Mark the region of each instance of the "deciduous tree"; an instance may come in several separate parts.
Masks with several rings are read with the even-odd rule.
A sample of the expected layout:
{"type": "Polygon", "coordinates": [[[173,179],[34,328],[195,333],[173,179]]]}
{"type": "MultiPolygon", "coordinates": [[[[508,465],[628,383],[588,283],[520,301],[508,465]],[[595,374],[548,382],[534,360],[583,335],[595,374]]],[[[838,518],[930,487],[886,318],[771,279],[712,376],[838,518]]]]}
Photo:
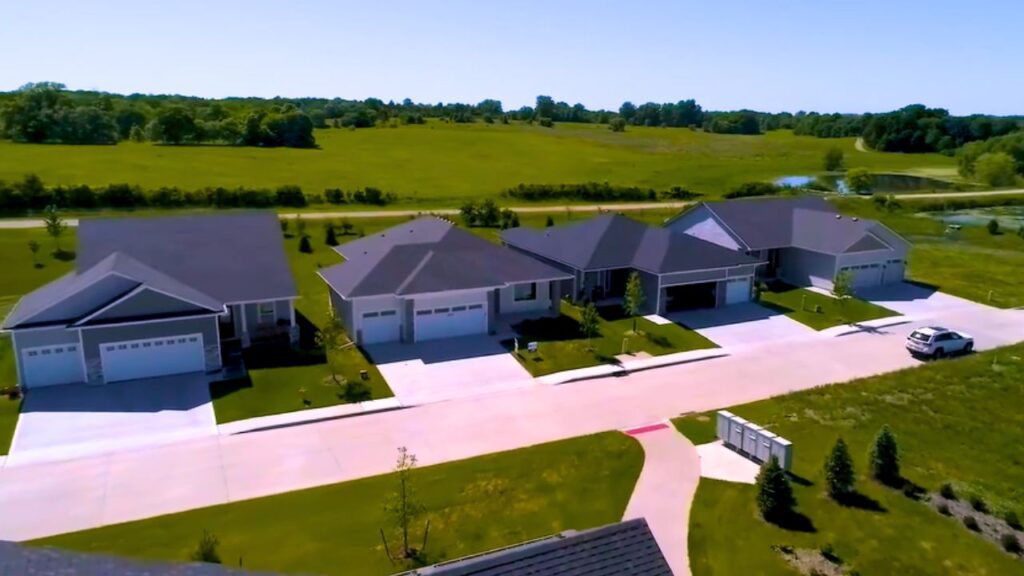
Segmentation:
{"type": "Polygon", "coordinates": [[[634,271],[629,275],[626,286],[622,304],[625,314],[632,318],[632,332],[637,333],[637,316],[642,309],[645,301],[645,297],[639,274],[634,271]]]}

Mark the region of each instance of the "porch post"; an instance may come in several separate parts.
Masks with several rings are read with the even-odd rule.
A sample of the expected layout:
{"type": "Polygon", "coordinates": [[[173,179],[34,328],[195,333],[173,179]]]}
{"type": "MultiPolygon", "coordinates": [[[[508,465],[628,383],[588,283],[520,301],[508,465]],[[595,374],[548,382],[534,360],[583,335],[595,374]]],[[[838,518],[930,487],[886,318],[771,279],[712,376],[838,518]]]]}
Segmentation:
{"type": "Polygon", "coordinates": [[[290,344],[295,345],[299,343],[299,330],[295,320],[295,311],[294,300],[289,300],[290,323],[289,328],[289,338],[290,344]]]}
{"type": "Polygon", "coordinates": [[[240,338],[242,347],[249,347],[251,342],[248,332],[246,309],[246,305],[244,303],[238,305],[241,315],[241,331],[240,338]]]}

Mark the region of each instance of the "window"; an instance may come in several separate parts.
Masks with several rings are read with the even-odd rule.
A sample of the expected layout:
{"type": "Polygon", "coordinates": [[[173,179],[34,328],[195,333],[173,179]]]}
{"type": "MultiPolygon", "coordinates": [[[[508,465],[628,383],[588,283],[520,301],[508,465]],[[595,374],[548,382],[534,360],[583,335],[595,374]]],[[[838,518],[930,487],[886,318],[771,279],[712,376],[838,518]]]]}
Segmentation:
{"type": "Polygon", "coordinates": [[[380,314],[381,317],[386,317],[393,316],[397,315],[395,310],[387,310],[385,311],[381,311],[380,314]]]}
{"type": "Polygon", "coordinates": [[[514,286],[514,301],[529,301],[536,300],[537,296],[537,288],[536,283],[529,283],[527,284],[518,284],[514,286]]]}
{"type": "Polygon", "coordinates": [[[376,312],[367,312],[369,313],[364,313],[363,316],[365,318],[371,318],[378,317],[380,313],[376,312]]]}
{"type": "Polygon", "coordinates": [[[470,310],[478,310],[483,308],[483,304],[473,304],[468,306],[469,311],[470,310]]]}
{"type": "Polygon", "coordinates": [[[466,310],[468,308],[465,306],[453,306],[451,310],[452,310],[453,314],[455,312],[461,312],[466,310]]]}
{"type": "Polygon", "coordinates": [[[273,302],[266,302],[258,304],[258,322],[262,324],[269,323],[273,323],[275,319],[275,307],[273,302]]]}
{"type": "Polygon", "coordinates": [[[449,308],[437,308],[433,310],[435,314],[446,314],[449,312],[449,308]]]}
{"type": "Polygon", "coordinates": [[[417,316],[423,316],[432,314],[432,310],[428,309],[425,309],[421,310],[417,310],[416,313],[417,316]]]}

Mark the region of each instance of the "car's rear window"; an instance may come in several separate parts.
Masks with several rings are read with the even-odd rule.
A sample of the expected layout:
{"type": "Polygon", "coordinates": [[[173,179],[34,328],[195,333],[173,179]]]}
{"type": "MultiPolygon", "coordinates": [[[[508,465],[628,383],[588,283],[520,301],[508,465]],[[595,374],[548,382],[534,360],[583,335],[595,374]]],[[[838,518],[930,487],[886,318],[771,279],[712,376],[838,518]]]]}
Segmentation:
{"type": "Polygon", "coordinates": [[[910,336],[910,338],[918,341],[926,343],[930,341],[930,335],[918,331],[914,331],[910,336]]]}

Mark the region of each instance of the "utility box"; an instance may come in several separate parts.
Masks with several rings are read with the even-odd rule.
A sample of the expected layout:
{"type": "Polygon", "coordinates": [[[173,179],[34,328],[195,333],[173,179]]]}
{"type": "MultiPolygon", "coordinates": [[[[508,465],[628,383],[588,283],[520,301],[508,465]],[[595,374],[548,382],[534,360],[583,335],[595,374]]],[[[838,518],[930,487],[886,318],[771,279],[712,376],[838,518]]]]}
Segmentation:
{"type": "Polygon", "coordinates": [[[792,443],[784,438],[778,437],[772,439],[771,455],[775,456],[782,468],[787,471],[791,469],[792,461],[792,443]]]}
{"type": "Polygon", "coordinates": [[[725,411],[717,411],[716,428],[716,432],[717,438],[725,444],[729,444],[730,428],[732,419],[736,417],[731,412],[725,411]]]}
{"type": "Polygon", "coordinates": [[[729,440],[727,444],[731,447],[737,450],[742,450],[745,433],[745,429],[749,422],[741,417],[734,416],[731,421],[729,432],[729,440]]]}
{"type": "Polygon", "coordinates": [[[768,461],[771,455],[773,443],[778,437],[777,435],[763,428],[758,435],[757,442],[756,451],[753,455],[757,461],[762,462],[762,463],[768,461]]]}
{"type": "Polygon", "coordinates": [[[748,423],[745,427],[745,431],[743,439],[742,451],[749,455],[753,456],[756,455],[760,436],[764,429],[762,427],[752,423],[748,423]]]}

